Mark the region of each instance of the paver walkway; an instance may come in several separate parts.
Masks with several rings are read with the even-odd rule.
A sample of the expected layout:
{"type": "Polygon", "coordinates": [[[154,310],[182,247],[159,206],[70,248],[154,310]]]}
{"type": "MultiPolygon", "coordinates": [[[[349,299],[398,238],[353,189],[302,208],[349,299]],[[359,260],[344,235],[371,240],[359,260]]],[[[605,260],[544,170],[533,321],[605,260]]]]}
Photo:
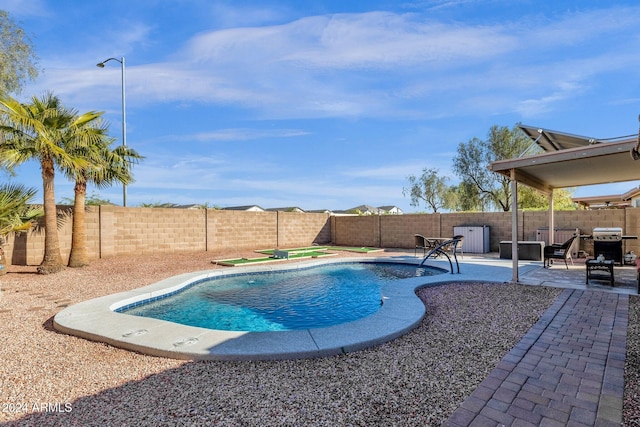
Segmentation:
{"type": "Polygon", "coordinates": [[[525,336],[499,363],[489,375],[452,415],[444,425],[451,426],[620,426],[622,419],[627,326],[628,318],[628,296],[612,293],[566,289],[525,336]]]}

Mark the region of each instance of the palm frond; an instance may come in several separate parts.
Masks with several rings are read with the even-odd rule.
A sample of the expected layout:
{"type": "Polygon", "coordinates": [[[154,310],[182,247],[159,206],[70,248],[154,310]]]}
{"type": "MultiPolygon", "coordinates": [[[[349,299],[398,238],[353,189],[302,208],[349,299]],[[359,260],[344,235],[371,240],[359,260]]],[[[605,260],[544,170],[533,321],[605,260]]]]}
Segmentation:
{"type": "Polygon", "coordinates": [[[16,184],[5,184],[0,186],[0,236],[5,236],[12,232],[29,230],[33,225],[34,221],[44,213],[41,207],[35,206],[29,206],[28,204],[37,192],[34,188],[28,188],[22,185],[16,184]]]}

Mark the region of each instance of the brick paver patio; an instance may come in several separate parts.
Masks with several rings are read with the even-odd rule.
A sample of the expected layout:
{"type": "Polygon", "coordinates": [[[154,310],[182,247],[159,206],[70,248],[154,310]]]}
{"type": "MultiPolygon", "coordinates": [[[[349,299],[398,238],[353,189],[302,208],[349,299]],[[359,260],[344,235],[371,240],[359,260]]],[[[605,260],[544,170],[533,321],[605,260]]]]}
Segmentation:
{"type": "Polygon", "coordinates": [[[619,426],[622,420],[628,305],[628,295],[587,290],[566,289],[525,336],[499,363],[488,376],[451,416],[445,425],[450,426],[619,426]]]}

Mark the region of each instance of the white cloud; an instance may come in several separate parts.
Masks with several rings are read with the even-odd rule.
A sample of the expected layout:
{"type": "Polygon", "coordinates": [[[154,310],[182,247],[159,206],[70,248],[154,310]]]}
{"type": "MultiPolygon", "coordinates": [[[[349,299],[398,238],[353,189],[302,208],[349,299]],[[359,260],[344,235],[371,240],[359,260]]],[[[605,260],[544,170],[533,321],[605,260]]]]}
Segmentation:
{"type": "Polygon", "coordinates": [[[341,14],[303,18],[283,25],[252,28],[237,28],[210,32],[196,36],[189,43],[183,58],[195,63],[241,63],[249,66],[253,64],[270,67],[276,65],[294,67],[301,70],[310,69],[354,69],[363,68],[385,69],[401,65],[421,64],[438,62],[439,67],[444,63],[477,59],[483,60],[514,48],[515,38],[501,28],[447,25],[436,22],[422,20],[416,15],[401,15],[385,12],[371,12],[359,14],[341,14]]]}
{"type": "MultiPolygon", "coordinates": [[[[453,24],[426,19],[424,15],[383,12],[326,15],[301,18],[284,24],[214,30],[195,35],[177,52],[168,52],[161,62],[127,65],[127,101],[132,108],[152,103],[213,104],[240,106],[258,118],[397,117],[433,119],[459,114],[498,114],[515,111],[529,117],[554,110],[557,100],[570,100],[583,95],[601,75],[637,64],[638,39],[626,37],[604,49],[580,50],[574,46],[603,43],[616,35],[613,31],[630,31],[640,18],[640,8],[611,8],[591,12],[568,14],[557,17],[524,17],[519,21],[485,25],[453,24]]],[[[93,70],[95,51],[108,52],[104,46],[82,54],[84,58],[42,58],[46,73],[40,87],[54,87],[65,101],[82,105],[81,99],[90,93],[93,99],[108,100],[117,109],[120,82],[117,68],[93,70]],[[69,64],[82,64],[82,69],[70,68],[69,64]]],[[[126,51],[133,45],[143,45],[148,42],[151,27],[144,23],[130,23],[111,49],[126,51]]],[[[268,21],[281,14],[259,11],[251,21],[268,21]]],[[[228,22],[236,21],[230,8],[228,22]]]]}
{"type": "Polygon", "coordinates": [[[168,139],[178,141],[218,142],[216,141],[222,141],[224,142],[254,140],[268,138],[289,138],[310,135],[307,131],[292,129],[274,129],[270,130],[256,129],[222,129],[211,132],[199,133],[188,135],[183,135],[169,136],[160,139],[168,139]]]}

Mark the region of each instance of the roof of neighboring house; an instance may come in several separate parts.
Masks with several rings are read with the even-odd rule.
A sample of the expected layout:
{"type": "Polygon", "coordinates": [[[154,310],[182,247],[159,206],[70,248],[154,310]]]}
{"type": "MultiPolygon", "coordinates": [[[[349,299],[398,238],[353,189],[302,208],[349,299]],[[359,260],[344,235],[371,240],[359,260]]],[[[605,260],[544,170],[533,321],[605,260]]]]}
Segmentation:
{"type": "Polygon", "coordinates": [[[204,205],[198,204],[190,204],[186,205],[178,205],[172,206],[176,208],[187,209],[203,209],[204,207],[204,205]]]}
{"type": "Polygon", "coordinates": [[[254,210],[263,211],[265,210],[261,207],[257,205],[248,205],[244,206],[241,206],[225,207],[221,209],[226,210],[230,210],[247,211],[254,210]]]}
{"type": "Polygon", "coordinates": [[[322,209],[318,210],[309,210],[305,212],[314,213],[326,213],[330,214],[334,211],[332,211],[328,209],[322,209]]]}
{"type": "Polygon", "coordinates": [[[629,200],[636,197],[640,197],[640,186],[638,186],[630,190],[622,195],[623,199],[628,200],[629,200]]]}
{"type": "Polygon", "coordinates": [[[358,211],[363,214],[376,214],[385,213],[381,211],[381,209],[368,205],[360,205],[355,207],[348,210],[349,211],[358,211]]]}
{"type": "Polygon", "coordinates": [[[595,209],[596,208],[624,208],[632,205],[631,200],[635,197],[640,197],[640,185],[622,194],[597,196],[577,197],[572,198],[572,201],[584,207],[595,209]]]}
{"type": "Polygon", "coordinates": [[[266,211],[275,212],[305,212],[304,210],[298,207],[283,207],[279,208],[270,208],[266,209],[266,211]]]}
{"type": "Polygon", "coordinates": [[[403,212],[402,209],[398,208],[399,207],[392,205],[388,205],[390,206],[380,206],[377,208],[386,212],[391,212],[396,211],[401,213],[403,212]]]}
{"type": "MultiPolygon", "coordinates": [[[[327,209],[313,210],[305,210],[297,206],[273,208],[264,209],[257,205],[246,205],[242,206],[234,206],[219,208],[223,210],[252,211],[281,212],[319,213],[338,214],[354,214],[355,211],[365,215],[382,215],[388,213],[403,213],[402,209],[398,208],[397,206],[391,205],[376,207],[368,205],[362,205],[346,210],[331,210],[327,209]]],[[[202,207],[199,205],[185,205],[179,206],[174,204],[170,207],[191,208],[202,207]]]]}
{"type": "Polygon", "coordinates": [[[378,207],[374,207],[370,205],[360,205],[347,210],[339,210],[333,211],[333,214],[337,214],[352,215],[357,212],[362,215],[382,215],[393,212],[400,213],[404,213],[401,209],[396,206],[392,205],[382,206],[378,207]]]}

